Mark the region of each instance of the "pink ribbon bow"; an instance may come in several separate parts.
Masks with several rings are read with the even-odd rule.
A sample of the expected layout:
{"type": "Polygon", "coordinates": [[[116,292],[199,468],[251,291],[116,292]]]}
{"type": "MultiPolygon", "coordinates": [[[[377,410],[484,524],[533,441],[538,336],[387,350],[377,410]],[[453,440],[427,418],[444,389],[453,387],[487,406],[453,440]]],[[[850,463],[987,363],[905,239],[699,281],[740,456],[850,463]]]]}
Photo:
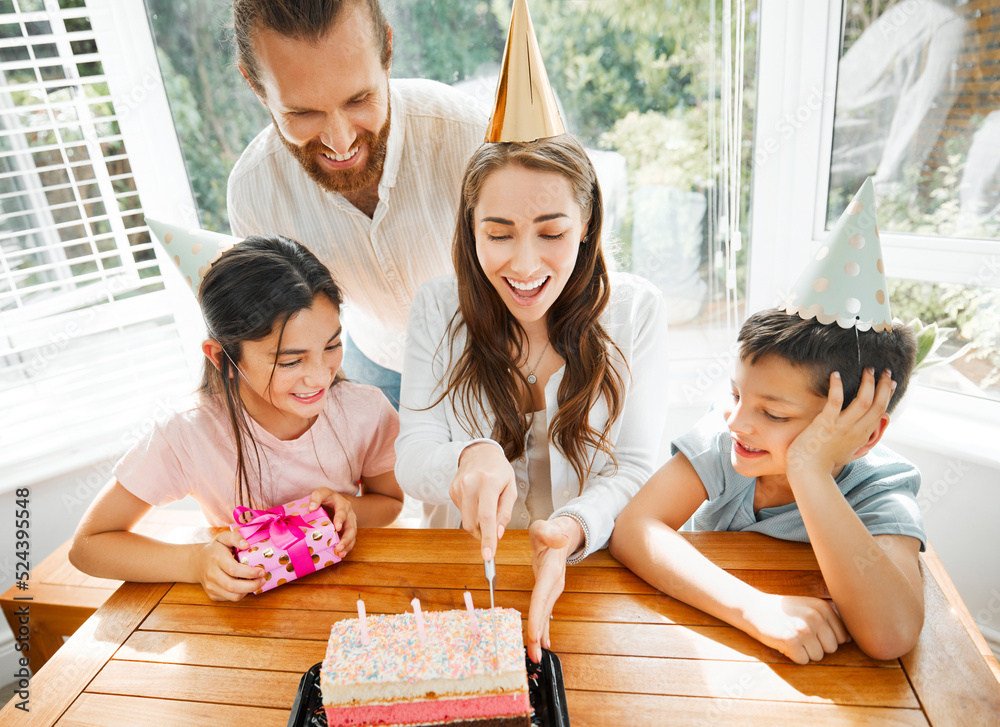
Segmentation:
{"type": "MultiPolygon", "coordinates": [[[[252,519],[238,527],[239,534],[251,545],[269,538],[272,544],[286,551],[298,577],[315,571],[315,566],[308,551],[308,546],[305,540],[304,531],[314,527],[300,515],[287,513],[282,505],[263,510],[257,510],[238,505],[233,512],[234,519],[238,524],[246,512],[254,515],[252,519]]],[[[304,515],[310,521],[317,519],[320,515],[325,513],[320,507],[304,515]]]]}

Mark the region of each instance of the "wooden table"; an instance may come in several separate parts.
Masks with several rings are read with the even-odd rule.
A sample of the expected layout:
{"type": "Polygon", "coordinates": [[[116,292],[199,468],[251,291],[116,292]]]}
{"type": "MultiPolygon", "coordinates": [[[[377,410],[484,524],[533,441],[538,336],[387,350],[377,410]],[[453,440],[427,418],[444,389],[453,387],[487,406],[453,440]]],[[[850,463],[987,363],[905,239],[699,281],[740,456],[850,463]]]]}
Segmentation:
{"type": "MultiPolygon", "coordinates": [[[[572,726],[750,724],[990,725],[1000,721],[1000,670],[981,637],[969,630],[972,621],[933,554],[924,558],[927,619],[917,647],[901,660],[873,661],[850,643],[817,664],[799,666],[734,629],[649,587],[603,551],[568,569],[565,592],[555,608],[551,646],[561,659],[572,726]]],[[[285,726],[301,674],[322,658],[331,622],[354,615],[359,593],[370,613],[404,612],[415,594],[427,610],[463,607],[462,591],[469,588],[478,607],[489,603],[477,543],[461,531],[372,530],[360,532],[357,546],[346,561],[262,595],[231,604],[210,602],[198,585],[125,583],[44,666],[30,684],[30,714],[15,710],[16,696],[0,713],[2,725],[75,725],[212,726],[243,723],[285,726]]],[[[745,533],[707,533],[687,536],[708,558],[754,585],[772,593],[828,596],[810,547],[745,533]]],[[[497,555],[497,604],[527,612],[533,578],[526,532],[507,531],[497,555]]]]}
{"type": "MultiPolygon", "coordinates": [[[[14,584],[0,596],[0,607],[13,633],[18,634],[20,609],[30,602],[29,637],[30,649],[27,654],[32,672],[36,673],[52,656],[121,585],[121,581],[96,578],[84,574],[69,563],[68,554],[73,539],[69,539],[31,570],[28,591],[21,591],[14,584]],[[27,595],[31,602],[24,600],[27,595]]],[[[182,510],[153,508],[135,528],[136,532],[170,543],[187,543],[204,541],[212,537],[201,510],[182,510]]]]}

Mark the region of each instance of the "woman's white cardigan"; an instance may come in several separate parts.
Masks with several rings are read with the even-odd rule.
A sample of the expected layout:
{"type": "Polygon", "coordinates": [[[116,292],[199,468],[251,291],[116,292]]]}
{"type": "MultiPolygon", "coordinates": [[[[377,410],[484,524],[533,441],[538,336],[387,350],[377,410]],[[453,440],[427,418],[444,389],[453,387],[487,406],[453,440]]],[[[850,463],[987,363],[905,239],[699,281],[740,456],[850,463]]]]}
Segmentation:
{"type": "MultiPolygon", "coordinates": [[[[649,282],[631,274],[613,273],[610,278],[610,304],[599,320],[626,359],[629,368],[619,367],[625,386],[624,408],[609,432],[617,459],[617,472],[608,456],[598,455],[582,488],[569,461],[550,442],[549,449],[553,511],[551,518],[570,515],[580,523],[586,536],[585,546],[568,561],[573,564],[608,543],[617,515],[656,469],[667,409],[667,379],[666,312],[661,293],[649,282]]],[[[459,455],[470,442],[489,435],[492,429],[489,414],[482,411],[457,413],[448,397],[427,409],[440,395],[453,348],[456,359],[465,346],[465,331],[462,327],[453,343],[445,339],[448,326],[458,307],[457,282],[454,274],[425,282],[416,295],[409,314],[400,403],[400,435],[396,442],[396,477],[405,494],[424,502],[424,526],[435,528],[460,528],[462,515],[449,498],[449,486],[456,474],[459,455]],[[482,432],[468,431],[465,423],[472,419],[482,432]]],[[[557,410],[557,393],[564,371],[562,367],[551,376],[545,388],[547,421],[552,422],[557,410]]],[[[599,432],[609,416],[603,398],[591,410],[590,425],[599,432]]]]}

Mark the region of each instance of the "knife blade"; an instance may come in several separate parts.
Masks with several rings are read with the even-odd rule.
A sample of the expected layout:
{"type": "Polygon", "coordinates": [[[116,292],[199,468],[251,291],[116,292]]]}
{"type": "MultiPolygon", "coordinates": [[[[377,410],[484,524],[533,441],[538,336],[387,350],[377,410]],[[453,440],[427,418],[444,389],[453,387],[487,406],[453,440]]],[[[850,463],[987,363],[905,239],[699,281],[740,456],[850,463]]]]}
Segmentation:
{"type": "Polygon", "coordinates": [[[491,623],[493,636],[494,654],[494,671],[499,672],[498,655],[497,638],[494,607],[494,583],[496,575],[495,558],[492,558],[484,562],[485,575],[489,583],[490,590],[491,610],[491,623]]]}

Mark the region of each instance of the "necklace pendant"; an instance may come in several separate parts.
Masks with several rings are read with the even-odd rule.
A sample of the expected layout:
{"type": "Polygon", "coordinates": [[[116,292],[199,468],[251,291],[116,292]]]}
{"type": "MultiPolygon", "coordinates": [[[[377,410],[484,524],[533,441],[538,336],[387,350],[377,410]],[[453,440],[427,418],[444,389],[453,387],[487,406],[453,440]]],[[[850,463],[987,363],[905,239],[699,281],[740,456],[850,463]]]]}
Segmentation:
{"type": "Polygon", "coordinates": [[[529,373],[528,377],[527,375],[527,380],[529,384],[533,385],[536,383],[537,379],[534,373],[529,373]]]}

